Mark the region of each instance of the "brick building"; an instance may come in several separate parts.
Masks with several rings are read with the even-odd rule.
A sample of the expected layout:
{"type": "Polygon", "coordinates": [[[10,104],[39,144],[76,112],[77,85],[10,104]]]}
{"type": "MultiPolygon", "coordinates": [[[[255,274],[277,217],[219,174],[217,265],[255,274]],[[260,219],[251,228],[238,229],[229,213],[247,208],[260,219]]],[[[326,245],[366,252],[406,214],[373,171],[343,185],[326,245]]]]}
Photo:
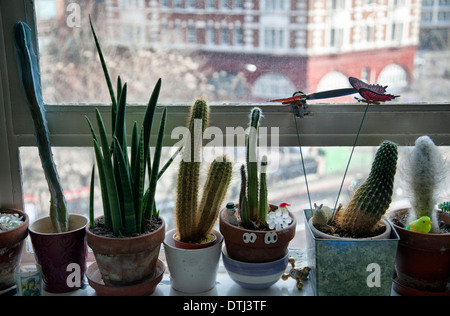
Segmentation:
{"type": "Polygon", "coordinates": [[[105,4],[113,41],[120,45],[137,45],[143,47],[161,46],[193,52],[205,59],[205,64],[223,75],[219,78],[211,78],[211,82],[224,85],[243,75],[247,84],[245,91],[233,91],[257,99],[288,95],[297,90],[311,91],[348,86],[347,76],[356,76],[368,81],[389,84],[391,88],[404,88],[412,81],[416,48],[418,44],[421,10],[421,0],[204,0],[105,0],[105,4]]]}

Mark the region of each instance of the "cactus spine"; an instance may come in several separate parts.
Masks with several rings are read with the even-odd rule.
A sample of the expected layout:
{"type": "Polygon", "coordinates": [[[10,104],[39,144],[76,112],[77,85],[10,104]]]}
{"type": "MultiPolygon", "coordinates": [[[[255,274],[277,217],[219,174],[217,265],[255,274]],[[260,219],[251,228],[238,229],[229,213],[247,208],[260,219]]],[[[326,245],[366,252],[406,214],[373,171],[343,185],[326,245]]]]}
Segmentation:
{"type": "Polygon", "coordinates": [[[260,120],[262,117],[262,111],[258,107],[251,110],[250,118],[249,131],[247,142],[246,165],[248,170],[245,170],[244,164],[241,168],[241,181],[240,206],[240,214],[243,227],[249,227],[251,221],[257,224],[265,222],[268,207],[267,196],[267,184],[266,180],[267,158],[265,155],[262,160],[260,177],[258,177],[257,145],[260,120]]]}
{"type": "Polygon", "coordinates": [[[339,227],[348,233],[361,237],[370,236],[390,205],[392,198],[395,173],[396,173],[398,154],[398,149],[397,145],[388,141],[384,141],[381,145],[377,152],[368,178],[358,189],[355,193],[349,205],[337,216],[337,220],[339,227]]]}
{"type": "Polygon", "coordinates": [[[185,142],[183,158],[180,164],[177,183],[177,191],[176,212],[177,226],[181,241],[186,242],[198,242],[208,234],[212,228],[217,218],[222,203],[231,180],[232,172],[232,164],[224,157],[219,158],[221,161],[216,160],[211,164],[204,189],[200,205],[198,205],[200,166],[203,134],[208,124],[208,114],[209,108],[207,102],[203,99],[197,99],[191,109],[190,120],[188,126],[190,133],[189,141],[185,142]]]}

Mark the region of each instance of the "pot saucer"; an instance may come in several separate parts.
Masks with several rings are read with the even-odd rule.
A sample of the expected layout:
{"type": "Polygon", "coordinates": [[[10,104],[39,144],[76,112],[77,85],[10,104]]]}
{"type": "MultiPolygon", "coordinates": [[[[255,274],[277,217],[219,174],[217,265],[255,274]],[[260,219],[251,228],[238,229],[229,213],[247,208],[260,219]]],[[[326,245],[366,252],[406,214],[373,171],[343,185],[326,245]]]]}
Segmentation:
{"type": "Polygon", "coordinates": [[[96,262],[92,263],[87,270],[86,274],[89,284],[96,292],[100,296],[146,296],[150,295],[155,291],[156,287],[160,282],[162,280],[165,269],[165,265],[162,261],[158,259],[154,275],[150,278],[145,280],[138,284],[118,286],[110,286],[105,284],[103,280],[97,264],[96,262]]]}
{"type": "Polygon", "coordinates": [[[450,296],[450,283],[447,284],[447,286],[446,291],[442,292],[435,292],[425,291],[409,287],[400,283],[397,277],[395,276],[393,280],[393,289],[399,294],[405,296],[450,296]]]}

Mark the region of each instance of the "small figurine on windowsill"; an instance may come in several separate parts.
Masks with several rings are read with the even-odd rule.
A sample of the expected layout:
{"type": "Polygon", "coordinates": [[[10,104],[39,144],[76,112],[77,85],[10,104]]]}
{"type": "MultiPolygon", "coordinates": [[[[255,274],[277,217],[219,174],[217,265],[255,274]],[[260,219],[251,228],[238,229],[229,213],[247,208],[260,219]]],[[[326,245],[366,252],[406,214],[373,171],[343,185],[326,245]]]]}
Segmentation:
{"type": "Polygon", "coordinates": [[[227,216],[227,220],[231,225],[238,226],[239,221],[238,217],[237,210],[235,203],[231,202],[230,202],[226,204],[227,216]]]}
{"type": "Polygon", "coordinates": [[[282,277],[282,280],[286,280],[290,277],[296,280],[296,286],[298,290],[302,290],[303,286],[303,282],[302,281],[307,279],[310,272],[311,268],[307,267],[301,268],[296,268],[295,265],[295,259],[291,257],[289,259],[289,264],[290,262],[292,268],[290,269],[289,273],[285,273],[282,277]]]}
{"type": "Polygon", "coordinates": [[[291,205],[287,203],[281,203],[276,211],[272,211],[268,213],[266,221],[270,229],[274,229],[279,230],[288,227],[291,222],[292,222],[292,218],[290,216],[287,207],[291,205]]]}

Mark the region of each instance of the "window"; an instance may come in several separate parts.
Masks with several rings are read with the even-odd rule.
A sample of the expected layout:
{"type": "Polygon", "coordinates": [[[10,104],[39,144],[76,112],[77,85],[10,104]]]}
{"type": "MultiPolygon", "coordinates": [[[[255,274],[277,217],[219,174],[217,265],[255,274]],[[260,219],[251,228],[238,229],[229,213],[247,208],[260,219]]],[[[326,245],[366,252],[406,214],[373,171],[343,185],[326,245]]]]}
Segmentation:
{"type": "Polygon", "coordinates": [[[188,26],[187,35],[188,33],[187,38],[188,43],[196,43],[197,41],[197,35],[195,26],[191,25],[188,26]]]}
{"type": "MultiPolygon", "coordinates": [[[[330,54],[328,47],[331,41],[328,37],[334,31],[333,45],[337,47],[342,40],[341,29],[326,24],[323,19],[308,22],[318,24],[303,26],[308,35],[301,49],[290,50],[289,44],[297,29],[272,27],[260,28],[256,18],[241,24],[242,32],[221,26],[223,20],[236,25],[229,11],[215,9],[216,1],[206,1],[212,23],[204,20],[204,11],[192,18],[205,26],[207,44],[193,54],[184,46],[189,34],[189,19],[181,8],[185,1],[160,1],[124,2],[125,7],[119,6],[119,1],[79,1],[81,8],[81,27],[69,27],[67,22],[73,12],[64,7],[59,12],[46,0],[36,0],[36,11],[29,0],[16,0],[13,7],[5,1],[0,2],[2,47],[13,48],[11,30],[16,21],[26,21],[31,27],[40,51],[41,79],[55,154],[73,208],[85,209],[86,186],[92,157],[91,138],[84,116],[92,117],[97,106],[106,118],[109,112],[109,100],[88,26],[87,17],[90,12],[105,50],[105,55],[113,80],[120,73],[129,84],[130,105],[127,118],[132,121],[141,119],[150,89],[159,77],[164,78],[160,102],[169,106],[169,120],[172,126],[183,126],[189,109],[185,106],[201,94],[213,104],[211,124],[225,131],[227,127],[246,126],[250,108],[259,104],[263,109],[265,126],[279,128],[279,133],[268,131],[268,139],[276,135],[279,141],[279,153],[272,156],[279,161],[279,171],[270,176],[274,202],[290,199],[298,212],[305,207],[304,185],[299,164],[296,130],[291,107],[265,102],[273,98],[286,97],[300,89],[307,93],[330,88],[332,83],[337,87],[348,86],[347,76],[362,76],[372,83],[389,84],[388,93],[398,85],[402,87],[399,99],[386,105],[371,105],[359,142],[348,184],[364,176],[375,148],[386,138],[405,146],[412,144],[417,136],[429,133],[448,155],[450,140],[448,125],[450,111],[448,82],[448,53],[443,49],[421,51],[413,45],[404,46],[398,40],[409,36],[411,25],[404,21],[387,22],[379,29],[386,41],[379,49],[358,51],[358,43],[352,43],[355,50],[330,54]],[[145,7],[145,19],[136,24],[142,31],[122,22],[123,14],[142,17],[141,5],[151,2],[162,4],[165,8],[156,15],[146,14],[152,10],[145,7]],[[120,41],[123,28],[125,37],[137,38],[134,46],[120,41]],[[232,52],[223,52],[219,46],[222,42],[233,43],[232,52]],[[158,36],[140,36],[149,25],[158,36]],[[55,11],[61,26],[55,29],[55,11]],[[316,41],[317,46],[312,47],[313,33],[316,41]],[[328,77],[333,72],[342,75],[328,77]],[[238,42],[246,42],[241,48],[238,42]],[[164,42],[156,41],[160,36],[164,42]]],[[[2,84],[0,91],[0,144],[4,151],[0,158],[0,204],[22,208],[24,199],[28,209],[39,208],[45,214],[45,184],[37,162],[34,136],[19,81],[13,49],[2,49],[0,53],[0,77],[2,84]],[[36,183],[32,180],[37,174],[41,177],[36,183]],[[20,164],[24,173],[20,175],[20,164]]],[[[306,162],[315,186],[314,200],[332,201],[342,175],[341,167],[346,160],[363,112],[363,107],[352,100],[341,104],[315,104],[310,106],[311,114],[302,119],[297,119],[306,162]]],[[[354,10],[349,1],[334,1],[334,7],[354,10]]],[[[265,7],[254,9],[246,7],[254,18],[264,14],[265,7]]],[[[173,203],[163,199],[159,201],[169,213],[173,203]]],[[[170,149],[179,139],[171,139],[169,130],[166,145],[170,149]]],[[[169,188],[174,177],[168,176],[160,190],[169,188]]],[[[286,1],[284,18],[292,16],[286,1]]],[[[325,5],[316,12],[329,12],[330,7],[325,5]]],[[[417,24],[420,15],[409,18],[417,24]]],[[[236,192],[237,188],[230,191],[230,199],[236,192]]],[[[200,27],[197,36],[204,36],[200,27]]]]}
{"type": "Polygon", "coordinates": [[[220,41],[221,45],[228,46],[230,45],[230,32],[229,28],[225,26],[220,29],[220,41]]]}
{"type": "Polygon", "coordinates": [[[290,79],[280,74],[271,73],[269,74],[265,74],[258,78],[254,86],[253,91],[253,95],[255,96],[269,98],[275,98],[279,95],[288,95],[292,94],[292,91],[295,91],[295,87],[293,83],[292,83],[290,79]]]}
{"type": "Polygon", "coordinates": [[[286,47],[285,30],[281,28],[277,28],[273,27],[273,28],[266,27],[264,31],[264,48],[268,50],[274,50],[287,48],[286,47]]]}
{"type": "Polygon", "coordinates": [[[209,45],[214,45],[215,43],[215,28],[212,26],[208,26],[206,30],[206,44],[209,45]]]}
{"type": "Polygon", "coordinates": [[[344,30],[340,28],[331,28],[330,33],[330,39],[329,43],[330,47],[337,49],[341,49],[343,45],[344,35],[344,30]]]}

